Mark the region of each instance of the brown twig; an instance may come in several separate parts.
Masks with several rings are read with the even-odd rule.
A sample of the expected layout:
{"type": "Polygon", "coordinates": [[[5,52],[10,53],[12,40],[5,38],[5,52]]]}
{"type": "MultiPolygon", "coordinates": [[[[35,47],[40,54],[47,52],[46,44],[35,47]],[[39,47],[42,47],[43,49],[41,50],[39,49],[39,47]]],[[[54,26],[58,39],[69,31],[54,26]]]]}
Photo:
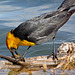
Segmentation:
{"type": "Polygon", "coordinates": [[[0,55],[0,59],[1,58],[5,59],[17,65],[26,66],[31,64],[21,61],[17,62],[18,61],[13,58],[8,56],[0,55]]]}

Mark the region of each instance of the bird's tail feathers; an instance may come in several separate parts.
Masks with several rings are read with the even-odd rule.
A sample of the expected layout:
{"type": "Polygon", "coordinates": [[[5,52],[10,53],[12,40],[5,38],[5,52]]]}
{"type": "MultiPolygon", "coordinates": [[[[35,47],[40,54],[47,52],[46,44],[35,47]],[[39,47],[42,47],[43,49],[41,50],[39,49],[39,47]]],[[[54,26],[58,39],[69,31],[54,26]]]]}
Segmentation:
{"type": "Polygon", "coordinates": [[[75,13],[75,9],[73,9],[68,12],[71,14],[75,13]]]}
{"type": "Polygon", "coordinates": [[[75,5],[72,5],[64,9],[63,10],[63,11],[68,10],[73,7],[75,7],[75,5]]]}
{"type": "Polygon", "coordinates": [[[74,3],[75,5],[75,0],[64,0],[60,6],[59,5],[58,9],[63,10],[67,9],[68,11],[72,6],[73,8],[74,3]]]}

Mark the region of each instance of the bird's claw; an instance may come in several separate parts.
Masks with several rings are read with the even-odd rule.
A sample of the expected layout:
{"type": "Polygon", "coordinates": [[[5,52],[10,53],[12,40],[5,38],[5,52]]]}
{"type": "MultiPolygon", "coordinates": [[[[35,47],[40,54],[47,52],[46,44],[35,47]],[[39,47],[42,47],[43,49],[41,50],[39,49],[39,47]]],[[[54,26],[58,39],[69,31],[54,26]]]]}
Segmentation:
{"type": "Polygon", "coordinates": [[[52,54],[50,55],[48,56],[47,57],[48,60],[51,56],[52,55],[53,55],[53,59],[52,57],[53,60],[57,59],[58,61],[57,54],[52,52],[52,54]]]}
{"type": "Polygon", "coordinates": [[[50,55],[48,55],[47,58],[48,59],[52,56],[50,55]]]}
{"type": "Polygon", "coordinates": [[[13,56],[15,57],[13,57],[17,63],[20,61],[24,61],[25,63],[25,61],[24,57],[20,56],[20,54],[16,55],[13,56]]]}
{"type": "Polygon", "coordinates": [[[57,59],[58,61],[57,54],[56,53],[52,53],[53,57],[53,60],[57,59]]]}
{"type": "Polygon", "coordinates": [[[17,60],[17,64],[20,60],[21,61],[25,62],[25,59],[22,57],[21,57],[17,60]]]}

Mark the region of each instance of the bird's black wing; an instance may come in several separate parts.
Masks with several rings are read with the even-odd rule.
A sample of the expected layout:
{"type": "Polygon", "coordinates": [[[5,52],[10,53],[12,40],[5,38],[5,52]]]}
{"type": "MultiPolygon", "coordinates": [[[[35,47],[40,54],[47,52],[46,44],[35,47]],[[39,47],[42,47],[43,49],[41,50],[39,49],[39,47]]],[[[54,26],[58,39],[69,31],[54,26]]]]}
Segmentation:
{"type": "Polygon", "coordinates": [[[57,30],[63,25],[64,25],[65,22],[69,19],[70,15],[68,12],[69,11],[64,11],[51,17],[45,18],[38,21],[38,26],[36,30],[31,33],[28,37],[30,40],[35,40],[33,41],[37,44],[41,44],[48,41],[55,36],[57,30]]]}
{"type": "Polygon", "coordinates": [[[52,12],[46,13],[44,14],[29,20],[21,24],[16,28],[14,29],[13,33],[15,37],[19,37],[22,41],[23,39],[34,42],[37,44],[41,44],[48,41],[55,36],[57,30],[63,25],[65,24],[63,23],[66,23],[70,17],[72,15],[68,13],[68,11],[70,8],[75,2],[75,0],[70,1],[72,0],[64,0],[64,1],[57,10],[52,12]]]}
{"type": "Polygon", "coordinates": [[[36,43],[37,44],[41,44],[48,41],[55,36],[56,32],[66,21],[68,17],[67,16],[67,11],[65,11],[57,13],[57,10],[55,14],[55,12],[49,13],[47,15],[47,13],[43,15],[36,17],[30,20],[25,22],[20,25],[14,30],[14,34],[15,36],[20,38],[22,41],[23,39],[36,43]]]}
{"type": "MultiPolygon", "coordinates": [[[[41,27],[41,28],[46,24],[47,26],[48,21],[51,22],[49,20],[48,18],[49,18],[59,13],[60,11],[57,10],[55,11],[43,14],[32,19],[28,20],[25,22],[24,22],[18,26],[18,27],[14,29],[13,33],[15,37],[19,37],[21,40],[25,39],[30,41],[34,41],[32,40],[31,40],[27,37],[39,28],[41,27]],[[47,19],[48,19],[48,20],[45,20],[47,19]]],[[[47,34],[47,33],[46,32],[46,34],[47,34]]]]}

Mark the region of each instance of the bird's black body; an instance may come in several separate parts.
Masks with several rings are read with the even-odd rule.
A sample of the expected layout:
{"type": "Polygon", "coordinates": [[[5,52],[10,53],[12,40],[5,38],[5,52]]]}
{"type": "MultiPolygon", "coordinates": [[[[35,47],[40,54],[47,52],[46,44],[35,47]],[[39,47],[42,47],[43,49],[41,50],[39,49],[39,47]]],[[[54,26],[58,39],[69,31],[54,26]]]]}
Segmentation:
{"type": "Polygon", "coordinates": [[[66,23],[67,21],[70,17],[70,16],[73,14],[68,11],[69,8],[68,7],[62,10],[58,9],[56,11],[47,13],[44,14],[29,20],[21,24],[15,29],[13,33],[14,33],[15,36],[20,38],[22,41],[24,39],[35,43],[37,46],[37,44],[41,44],[48,41],[55,36],[57,30],[63,25],[64,25],[65,21],[66,23]]]}
{"type": "MultiPolygon", "coordinates": [[[[14,57],[13,50],[19,48],[17,47],[21,45],[25,46],[29,46],[27,50],[32,46],[35,45],[41,44],[47,42],[52,38],[53,38],[53,59],[58,58],[56,57],[55,48],[55,37],[56,33],[60,27],[64,25],[69,19],[71,15],[75,12],[75,9],[72,9],[70,10],[71,7],[75,7],[75,0],[64,0],[63,2],[56,11],[51,12],[43,14],[27,21],[21,24],[16,28],[12,31],[7,34],[7,38],[6,41],[7,39],[6,43],[8,48],[11,52],[14,57]],[[13,40],[12,38],[13,36],[13,40]]],[[[23,58],[24,56],[26,53],[26,51],[23,55],[23,58]]],[[[18,54],[17,52],[14,53],[18,54]]]]}

